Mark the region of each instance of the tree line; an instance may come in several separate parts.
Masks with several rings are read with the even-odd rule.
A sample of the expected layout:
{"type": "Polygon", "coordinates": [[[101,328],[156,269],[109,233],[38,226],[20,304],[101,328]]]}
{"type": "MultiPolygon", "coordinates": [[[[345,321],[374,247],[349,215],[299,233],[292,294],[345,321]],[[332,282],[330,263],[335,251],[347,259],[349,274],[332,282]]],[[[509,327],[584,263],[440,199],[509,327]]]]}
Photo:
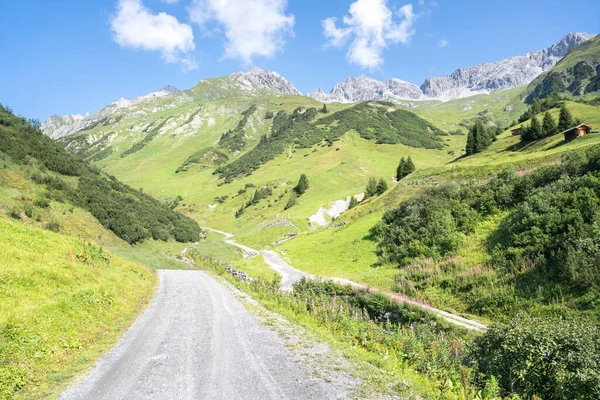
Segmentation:
{"type": "Polygon", "coordinates": [[[6,154],[16,163],[35,166],[36,170],[31,179],[47,186],[49,195],[56,201],[67,201],[88,211],[105,227],[127,242],[132,244],[151,238],[158,240],[174,240],[182,242],[197,241],[202,231],[196,222],[139,190],[134,189],[103,173],[97,168],[63,149],[60,145],[49,138],[23,118],[16,116],[9,110],[0,105],[0,151],[6,154]],[[52,173],[79,178],[76,186],[71,186],[67,181],[56,176],[51,176],[52,173]]]}

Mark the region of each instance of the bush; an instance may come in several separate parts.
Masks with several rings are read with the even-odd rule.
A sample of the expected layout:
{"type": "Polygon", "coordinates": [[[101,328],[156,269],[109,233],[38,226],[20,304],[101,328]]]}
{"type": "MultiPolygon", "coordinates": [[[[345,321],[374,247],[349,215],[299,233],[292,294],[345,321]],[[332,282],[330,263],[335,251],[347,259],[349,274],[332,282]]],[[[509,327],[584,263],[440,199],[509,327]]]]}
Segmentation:
{"type": "Polygon", "coordinates": [[[541,318],[531,317],[521,314],[505,325],[495,325],[484,335],[476,340],[472,357],[479,362],[480,370],[489,375],[497,377],[504,388],[512,393],[517,393],[527,398],[560,399],[600,399],[600,329],[583,321],[559,318],[541,318]]]}
{"type": "Polygon", "coordinates": [[[365,189],[365,198],[374,197],[377,193],[377,186],[378,182],[375,178],[371,177],[368,181],[367,185],[365,189]]]}
{"type": "Polygon", "coordinates": [[[291,196],[289,199],[286,204],[284,208],[284,210],[288,210],[289,209],[297,204],[297,200],[298,196],[294,193],[293,192],[291,196]]]}
{"type": "Polygon", "coordinates": [[[59,221],[53,220],[46,225],[46,229],[47,229],[53,232],[60,232],[61,228],[61,225],[59,221]]]}
{"type": "Polygon", "coordinates": [[[14,208],[8,212],[9,217],[19,220],[22,218],[20,209],[14,208]]]}
{"type": "Polygon", "coordinates": [[[377,195],[381,195],[387,191],[388,189],[388,185],[386,181],[383,178],[379,180],[379,181],[376,188],[376,193],[377,195]]]}

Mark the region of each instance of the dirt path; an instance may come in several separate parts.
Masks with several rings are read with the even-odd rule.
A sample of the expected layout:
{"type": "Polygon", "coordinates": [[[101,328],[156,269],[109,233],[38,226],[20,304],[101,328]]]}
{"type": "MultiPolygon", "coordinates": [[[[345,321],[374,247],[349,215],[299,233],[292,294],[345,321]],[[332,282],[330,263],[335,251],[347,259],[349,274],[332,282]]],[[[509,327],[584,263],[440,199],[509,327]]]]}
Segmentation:
{"type": "MultiPolygon", "coordinates": [[[[331,280],[340,284],[348,284],[357,289],[368,290],[372,293],[380,292],[388,296],[399,303],[404,303],[412,305],[433,313],[448,322],[467,329],[481,332],[485,332],[488,328],[486,325],[474,320],[469,319],[429,306],[395,293],[388,292],[373,288],[370,288],[366,285],[357,283],[347,279],[342,278],[318,277],[323,280],[331,280]]],[[[282,276],[281,289],[285,291],[291,290],[294,284],[304,277],[313,279],[318,278],[303,271],[297,269],[290,265],[286,262],[274,252],[269,250],[259,251],[268,265],[282,276]]],[[[225,236],[225,242],[238,247],[246,251],[250,251],[258,254],[259,252],[246,246],[240,244],[231,239],[233,235],[228,233],[208,228],[203,228],[211,231],[219,233],[225,236]]]]}
{"type": "Polygon", "coordinates": [[[334,399],[349,397],[344,384],[332,384],[319,377],[289,349],[284,338],[274,330],[260,323],[257,317],[249,312],[233,293],[204,272],[197,270],[159,270],[160,285],[148,308],[138,319],[115,348],[78,384],[61,395],[62,400],[85,399],[113,400],[164,399],[334,399]]]}

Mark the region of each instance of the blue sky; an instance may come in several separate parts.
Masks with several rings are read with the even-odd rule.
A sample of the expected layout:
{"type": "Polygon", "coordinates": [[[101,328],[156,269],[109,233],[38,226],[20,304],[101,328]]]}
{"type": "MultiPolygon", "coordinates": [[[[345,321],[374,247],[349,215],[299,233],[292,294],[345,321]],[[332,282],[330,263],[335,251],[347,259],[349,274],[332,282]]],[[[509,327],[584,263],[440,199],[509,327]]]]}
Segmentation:
{"type": "Polygon", "coordinates": [[[226,75],[255,65],[279,72],[304,93],[321,86],[326,92],[345,77],[364,74],[381,80],[397,77],[420,85],[426,77],[448,74],[459,68],[522,54],[547,47],[569,32],[600,33],[600,4],[597,0],[543,1],[506,0],[500,1],[400,0],[137,0],[2,0],[0,7],[0,101],[22,115],[43,120],[53,114],[92,112],[122,97],[130,98],[156,90],[169,84],[182,89],[191,87],[204,78],[226,75]]]}

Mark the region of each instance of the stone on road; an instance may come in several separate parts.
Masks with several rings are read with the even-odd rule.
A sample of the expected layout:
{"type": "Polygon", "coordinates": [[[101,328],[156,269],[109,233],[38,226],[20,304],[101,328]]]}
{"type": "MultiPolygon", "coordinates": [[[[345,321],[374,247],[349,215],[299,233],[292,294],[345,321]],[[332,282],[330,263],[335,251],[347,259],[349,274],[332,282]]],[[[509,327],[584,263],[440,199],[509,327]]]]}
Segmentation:
{"type": "Polygon", "coordinates": [[[284,339],[276,332],[261,324],[255,316],[250,314],[234,294],[202,271],[174,270],[159,270],[160,285],[154,298],[146,310],[131,327],[117,346],[95,366],[88,376],[61,396],[62,400],[83,399],[129,399],[332,399],[341,397],[335,389],[319,378],[314,377],[306,367],[294,361],[294,354],[285,345],[284,339]]]}

